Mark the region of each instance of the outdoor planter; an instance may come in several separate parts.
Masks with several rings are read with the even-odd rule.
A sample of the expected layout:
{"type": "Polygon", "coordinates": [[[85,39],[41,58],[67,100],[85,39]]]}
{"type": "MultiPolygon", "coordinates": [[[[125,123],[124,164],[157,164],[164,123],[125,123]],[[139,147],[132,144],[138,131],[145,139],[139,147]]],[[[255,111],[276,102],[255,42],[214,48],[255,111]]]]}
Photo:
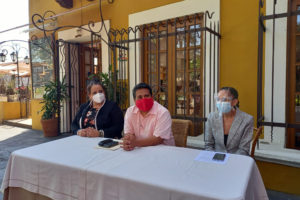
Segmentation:
{"type": "Polygon", "coordinates": [[[58,136],[58,118],[54,118],[50,119],[42,119],[41,122],[45,138],[46,137],[53,137],[58,136]]]}

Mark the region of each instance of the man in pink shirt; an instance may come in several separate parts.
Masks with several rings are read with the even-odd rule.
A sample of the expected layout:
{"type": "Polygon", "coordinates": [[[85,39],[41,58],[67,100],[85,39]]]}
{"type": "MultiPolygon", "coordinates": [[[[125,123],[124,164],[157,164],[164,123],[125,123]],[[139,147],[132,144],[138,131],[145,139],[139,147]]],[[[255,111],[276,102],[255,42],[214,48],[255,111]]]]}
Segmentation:
{"type": "Polygon", "coordinates": [[[123,139],[123,149],[128,151],[132,150],[136,147],[152,146],[160,144],[175,145],[174,139],[171,127],[172,127],[172,122],[170,114],[168,110],[157,102],[153,100],[152,91],[151,87],[144,83],[140,83],[133,88],[133,94],[135,105],[128,108],[125,115],[124,131],[125,135],[123,139]]]}

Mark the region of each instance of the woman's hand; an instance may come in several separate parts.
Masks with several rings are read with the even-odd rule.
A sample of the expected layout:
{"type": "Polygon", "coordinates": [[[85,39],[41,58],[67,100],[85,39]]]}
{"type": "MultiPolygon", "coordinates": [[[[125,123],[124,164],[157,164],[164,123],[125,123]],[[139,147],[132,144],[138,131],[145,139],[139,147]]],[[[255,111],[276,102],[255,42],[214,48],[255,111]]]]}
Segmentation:
{"type": "Polygon", "coordinates": [[[79,131],[78,129],[77,135],[83,137],[87,137],[87,134],[86,129],[80,129],[79,131]]]}
{"type": "Polygon", "coordinates": [[[123,142],[120,144],[123,146],[121,146],[124,150],[129,151],[133,150],[136,146],[136,138],[134,134],[128,133],[122,138],[123,142]]]}
{"type": "Polygon", "coordinates": [[[100,134],[98,133],[100,132],[95,129],[91,127],[89,127],[85,129],[87,133],[87,137],[99,137],[100,134]]]}
{"type": "Polygon", "coordinates": [[[89,127],[85,129],[81,129],[77,132],[77,136],[78,135],[82,137],[99,137],[99,133],[96,129],[89,127]]]}

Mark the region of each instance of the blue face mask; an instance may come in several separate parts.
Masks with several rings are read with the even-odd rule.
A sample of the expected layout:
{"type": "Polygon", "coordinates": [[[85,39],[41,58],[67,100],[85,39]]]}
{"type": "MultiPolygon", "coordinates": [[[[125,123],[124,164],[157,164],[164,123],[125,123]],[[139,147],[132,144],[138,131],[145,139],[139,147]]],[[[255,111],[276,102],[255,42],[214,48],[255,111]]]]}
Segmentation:
{"type": "Polygon", "coordinates": [[[217,101],[216,104],[216,106],[219,112],[222,113],[227,113],[231,111],[232,107],[230,102],[225,102],[217,101]]]}

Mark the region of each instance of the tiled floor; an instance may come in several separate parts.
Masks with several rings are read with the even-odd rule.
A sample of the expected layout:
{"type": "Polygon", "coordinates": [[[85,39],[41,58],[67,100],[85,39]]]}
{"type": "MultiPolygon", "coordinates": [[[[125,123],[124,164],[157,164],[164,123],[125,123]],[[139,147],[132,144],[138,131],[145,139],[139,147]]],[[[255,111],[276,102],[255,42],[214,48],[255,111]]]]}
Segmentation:
{"type": "MultiPolygon", "coordinates": [[[[2,181],[5,171],[6,165],[10,155],[10,153],[16,150],[35,145],[42,143],[47,142],[69,136],[69,134],[60,135],[60,136],[53,138],[46,138],[44,137],[42,132],[40,131],[29,129],[16,127],[5,125],[0,125],[0,179],[0,183],[1,185],[2,181]]],[[[3,198],[3,195],[0,191],[0,200],[4,199],[3,198]]]]}
{"type": "MultiPolygon", "coordinates": [[[[50,141],[64,137],[69,136],[68,134],[63,135],[53,138],[47,138],[43,137],[43,132],[30,129],[15,127],[7,125],[0,125],[0,181],[1,184],[3,178],[6,166],[10,153],[18,149],[24,148],[30,146],[50,141]]],[[[271,190],[267,190],[268,194],[270,200],[300,200],[300,196],[292,195],[271,190]]],[[[0,191],[0,200],[4,199],[0,191]]]]}

